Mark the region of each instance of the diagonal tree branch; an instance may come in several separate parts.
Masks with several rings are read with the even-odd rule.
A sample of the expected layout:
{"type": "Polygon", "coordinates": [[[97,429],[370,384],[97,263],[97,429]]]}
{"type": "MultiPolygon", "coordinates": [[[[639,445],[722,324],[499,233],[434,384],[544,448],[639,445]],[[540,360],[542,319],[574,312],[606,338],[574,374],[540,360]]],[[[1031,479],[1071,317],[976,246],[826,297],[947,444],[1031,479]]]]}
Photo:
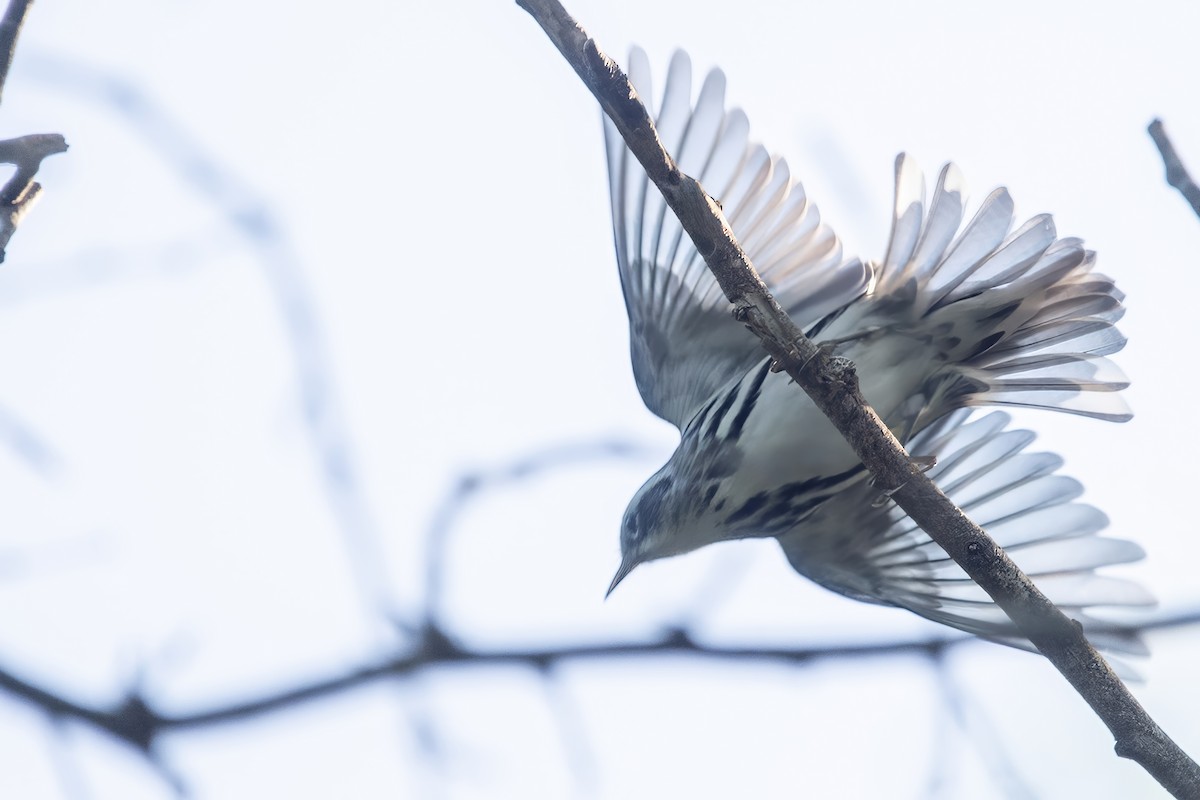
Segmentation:
{"type": "Polygon", "coordinates": [[[1139,763],[1176,797],[1195,797],[1200,790],[1200,768],[1155,723],[1083,635],[1081,627],[1061,613],[988,535],[964,515],[911,460],[900,444],[861,395],[853,363],[828,356],[795,325],[771,295],[739,245],[717,202],[692,178],[682,173],[660,142],[652,121],[623,71],[598,46],[556,0],[516,0],[535,19],[599,101],[683,225],[735,309],[735,314],[761,339],[764,347],[839,429],[881,486],[898,487],[892,497],[993,599],[1066,678],[1106,724],[1116,739],[1116,752],[1139,763]]]}
{"type": "Polygon", "coordinates": [[[2,93],[14,55],[17,39],[33,0],[11,0],[3,16],[0,20],[0,93],[2,93]]]}
{"type": "Polygon", "coordinates": [[[1159,151],[1165,166],[1167,183],[1181,193],[1191,206],[1195,213],[1200,217],[1200,189],[1187,170],[1169,138],[1160,119],[1154,119],[1147,129],[1159,151]]]}

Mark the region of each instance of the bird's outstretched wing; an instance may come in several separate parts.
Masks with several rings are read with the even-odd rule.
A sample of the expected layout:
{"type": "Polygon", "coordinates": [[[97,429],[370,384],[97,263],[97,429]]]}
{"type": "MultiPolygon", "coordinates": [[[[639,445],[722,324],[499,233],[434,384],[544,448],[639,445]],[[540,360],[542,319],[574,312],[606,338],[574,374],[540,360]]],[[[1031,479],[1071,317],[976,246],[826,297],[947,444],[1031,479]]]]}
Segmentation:
{"type": "MultiPolygon", "coordinates": [[[[1140,560],[1145,554],[1136,543],[1096,535],[1109,523],[1104,514],[1094,507],[1074,501],[1083,490],[1076,480],[1056,474],[1062,459],[1050,453],[1025,453],[1035,434],[1022,430],[1005,430],[1010,417],[997,411],[966,423],[969,410],[960,410],[944,418],[907,442],[909,452],[938,458],[929,475],[970,518],[981,525],[1062,611],[1081,623],[1093,644],[1112,653],[1144,654],[1146,649],[1134,631],[1087,617],[1086,609],[1095,606],[1151,606],[1155,599],[1137,583],[1096,573],[1096,568],[1140,560]]],[[[894,503],[878,504],[882,491],[865,481],[825,502],[816,513],[778,539],[795,570],[834,591],[859,600],[902,607],[928,618],[1014,647],[1033,649],[1004,613],[976,583],[894,503]]]]}
{"type": "MultiPolygon", "coordinates": [[[[763,355],[758,343],[730,316],[728,303],[697,250],[610,121],[604,119],[616,249],[622,286],[630,320],[630,345],[636,383],[649,410],[681,428],[716,390],[754,365],[763,355]]],[[[748,119],[740,109],[725,109],[725,76],[717,69],[709,73],[693,105],[690,61],[685,52],[674,54],[655,120],[660,137],[683,171],[700,181],[710,195],[720,202],[737,238],[777,299],[797,323],[805,327],[863,294],[870,280],[868,268],[857,259],[843,260],[841,245],[790,173],[785,160],[771,157],[762,146],[748,141],[748,119]]],[[[637,48],[630,55],[629,76],[641,97],[652,98],[650,71],[645,53],[637,48]]]]}
{"type": "Polygon", "coordinates": [[[1041,408],[1124,422],[1132,416],[1120,392],[1129,382],[1108,356],[1120,350],[1127,341],[1115,325],[1124,314],[1123,295],[1111,279],[1095,271],[1095,256],[1078,238],[1058,238],[1051,215],[1040,213],[1014,229],[1014,202],[1005,188],[996,189],[984,199],[974,217],[964,225],[965,191],[962,176],[952,163],[942,168],[930,204],[925,204],[924,179],[914,161],[903,153],[896,161],[896,191],[891,238],[885,258],[876,269],[871,293],[827,321],[820,335],[836,339],[879,327],[909,330],[944,367],[930,372],[932,379],[925,388],[927,405],[915,427],[919,428],[962,406],[1011,405],[1041,408]]]}

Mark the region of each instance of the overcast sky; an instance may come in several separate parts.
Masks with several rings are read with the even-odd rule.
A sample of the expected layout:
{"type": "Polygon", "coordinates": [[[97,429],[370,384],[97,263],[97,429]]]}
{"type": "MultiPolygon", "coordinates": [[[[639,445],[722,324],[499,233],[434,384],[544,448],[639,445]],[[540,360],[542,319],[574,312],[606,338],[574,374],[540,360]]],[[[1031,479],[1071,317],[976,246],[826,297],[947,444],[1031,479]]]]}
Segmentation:
{"type": "MultiPolygon", "coordinates": [[[[471,646],[501,647],[646,637],[684,619],[711,642],[794,644],[901,638],[934,630],[909,614],[844,601],[796,577],[771,542],[740,542],[638,569],[606,603],[602,596],[618,560],[617,526],[629,496],[673,449],[675,432],[643,408],[632,381],[611,237],[599,109],[535,24],[512,3],[61,2],[35,3],[4,96],[0,135],[62,131],[72,148],[41,171],[46,194],[11,242],[0,282],[0,493],[7,513],[0,531],[0,666],[83,703],[112,706],[135,684],[163,712],[184,713],[341,670],[403,643],[378,609],[415,623],[425,593],[424,536],[441,500],[465,470],[499,468],[543,450],[614,440],[636,444],[639,454],[573,463],[489,494],[465,510],[449,543],[441,620],[471,646]]],[[[1125,369],[1136,419],[1122,426],[1045,414],[1020,415],[1112,519],[1112,533],[1144,544],[1150,558],[1121,572],[1150,585],[1168,610],[1200,605],[1190,452],[1200,446],[1200,430],[1191,425],[1200,222],[1168,186],[1145,126],[1160,115],[1184,156],[1200,171],[1200,106],[1195,102],[1197,3],[796,3],[592,2],[567,7],[617,60],[640,43],[661,75],[674,48],[687,48],[700,74],[720,64],[756,138],[783,154],[851,253],[880,257],[888,237],[893,157],[905,149],[933,174],[946,159],[958,162],[976,199],[1006,184],[1022,218],[1053,211],[1060,234],[1082,236],[1127,294],[1125,369]]],[[[551,682],[519,669],[450,671],[368,688],[241,724],[179,732],[162,738],[158,754],[198,797],[925,797],[937,783],[947,797],[1080,797],[1154,796],[1139,768],[1113,758],[1108,734],[1041,659],[983,644],[957,650],[941,673],[915,658],[795,667],[668,660],[573,665],[551,682]],[[950,685],[962,702],[960,727],[942,691],[950,685]],[[989,775],[1001,751],[1018,774],[989,775]]],[[[0,794],[6,797],[170,798],[171,789],[140,755],[80,725],[55,726],[27,703],[0,693],[0,794]]],[[[1200,753],[1196,634],[1157,637],[1138,696],[1184,748],[1200,753]]]]}

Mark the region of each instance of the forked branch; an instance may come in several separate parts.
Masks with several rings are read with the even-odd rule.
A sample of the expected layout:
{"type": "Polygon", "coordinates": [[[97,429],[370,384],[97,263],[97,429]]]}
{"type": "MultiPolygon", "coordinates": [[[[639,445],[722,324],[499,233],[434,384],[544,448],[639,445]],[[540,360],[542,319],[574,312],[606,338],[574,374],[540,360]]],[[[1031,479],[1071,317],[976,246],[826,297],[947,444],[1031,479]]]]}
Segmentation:
{"type": "MultiPolygon", "coordinates": [[[[34,134],[0,141],[0,162],[14,165],[17,169],[0,190],[0,264],[4,259],[5,249],[21,220],[39,196],[41,188],[33,179],[45,157],[68,150],[63,136],[59,134],[34,134]]],[[[11,0],[0,20],[0,95],[4,88],[15,50],[17,38],[33,0],[11,0]]]]}

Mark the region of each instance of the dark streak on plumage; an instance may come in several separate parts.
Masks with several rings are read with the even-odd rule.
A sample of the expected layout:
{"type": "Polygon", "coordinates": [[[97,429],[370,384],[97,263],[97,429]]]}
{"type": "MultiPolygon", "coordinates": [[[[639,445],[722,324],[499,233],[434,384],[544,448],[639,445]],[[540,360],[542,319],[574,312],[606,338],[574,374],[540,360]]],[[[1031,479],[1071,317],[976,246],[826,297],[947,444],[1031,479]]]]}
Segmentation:
{"type": "Polygon", "coordinates": [[[1015,311],[1020,307],[1022,301],[1018,300],[1009,303],[999,308],[991,314],[981,317],[976,321],[983,327],[982,323],[999,322],[1005,320],[1015,311]]]}
{"type": "Polygon", "coordinates": [[[664,504],[674,484],[671,478],[663,477],[648,488],[631,513],[627,515],[622,538],[630,544],[638,541],[648,533],[661,525],[664,504]]]}
{"type": "Polygon", "coordinates": [[[709,454],[706,459],[701,459],[702,467],[699,476],[704,480],[720,480],[732,476],[740,466],[744,457],[742,451],[732,443],[724,442],[705,448],[709,454]]]}
{"type": "Polygon", "coordinates": [[[729,439],[736,441],[741,435],[746,421],[753,410],[761,394],[761,390],[771,366],[771,359],[765,359],[763,364],[755,374],[748,392],[730,428],[729,439]]]}
{"type": "Polygon", "coordinates": [[[858,464],[845,471],[829,476],[810,479],[803,481],[784,484],[776,492],[792,497],[803,494],[813,493],[842,483],[858,476],[865,471],[865,466],[858,464]]]}
{"type": "Polygon", "coordinates": [[[711,411],[718,398],[715,394],[696,415],[687,427],[687,430],[697,427],[702,426],[707,416],[711,411]]]}
{"type": "Polygon", "coordinates": [[[745,502],[740,508],[735,511],[725,520],[726,524],[732,524],[747,518],[752,515],[765,505],[766,505],[772,494],[764,491],[754,495],[745,502]]]}
{"type": "MultiPolygon", "coordinates": [[[[859,464],[845,471],[833,475],[785,484],[774,491],[755,494],[724,520],[729,526],[755,519],[743,528],[758,535],[778,535],[787,531],[827,500],[845,488],[846,484],[859,478],[865,471],[865,467],[859,464]]],[[[720,511],[724,503],[723,499],[713,510],[720,511]]]]}
{"type": "Polygon", "coordinates": [[[815,495],[794,506],[787,502],[778,502],[765,512],[763,516],[767,521],[764,525],[762,530],[764,534],[776,535],[784,533],[804,519],[807,515],[837,493],[815,495]]]}
{"type": "Polygon", "coordinates": [[[998,341],[1002,339],[1005,335],[1005,331],[997,331],[984,338],[972,353],[964,360],[969,360],[978,356],[986,352],[998,341]]]}
{"type": "Polygon", "coordinates": [[[720,406],[712,416],[709,422],[708,428],[706,433],[708,437],[715,438],[720,424],[736,400],[742,385],[740,380],[726,395],[720,406]]]}

